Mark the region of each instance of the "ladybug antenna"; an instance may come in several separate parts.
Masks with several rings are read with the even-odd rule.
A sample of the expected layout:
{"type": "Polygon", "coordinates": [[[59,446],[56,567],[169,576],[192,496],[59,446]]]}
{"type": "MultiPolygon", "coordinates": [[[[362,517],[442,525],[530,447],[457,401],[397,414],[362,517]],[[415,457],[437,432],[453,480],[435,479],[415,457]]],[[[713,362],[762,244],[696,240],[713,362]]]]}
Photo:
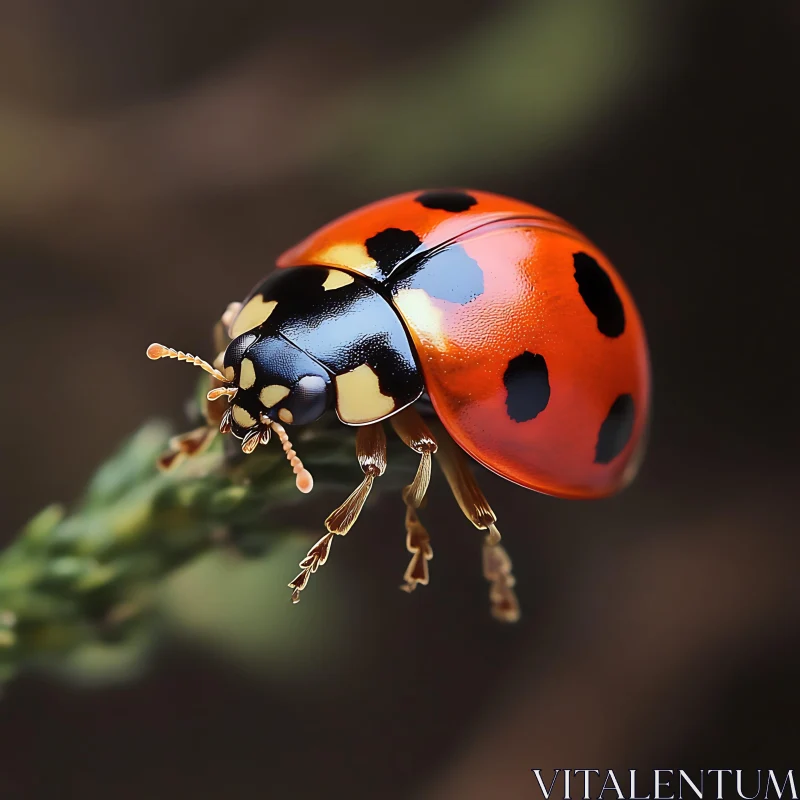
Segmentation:
{"type": "MultiPolygon", "coordinates": [[[[273,421],[268,421],[272,429],[279,438],[287,459],[290,463],[296,476],[296,483],[298,490],[304,493],[309,493],[313,487],[313,478],[309,471],[306,469],[294,450],[285,430],[280,423],[273,421]]],[[[268,422],[265,418],[264,422],[268,422]]]]}
{"type": "Polygon", "coordinates": [[[214,377],[219,381],[225,384],[229,383],[228,378],[219,370],[215,368],[210,364],[202,359],[189,353],[169,348],[157,343],[153,343],[148,347],[146,352],[148,357],[152,360],[157,360],[163,358],[172,358],[181,361],[185,361],[199,367],[214,377]]]}

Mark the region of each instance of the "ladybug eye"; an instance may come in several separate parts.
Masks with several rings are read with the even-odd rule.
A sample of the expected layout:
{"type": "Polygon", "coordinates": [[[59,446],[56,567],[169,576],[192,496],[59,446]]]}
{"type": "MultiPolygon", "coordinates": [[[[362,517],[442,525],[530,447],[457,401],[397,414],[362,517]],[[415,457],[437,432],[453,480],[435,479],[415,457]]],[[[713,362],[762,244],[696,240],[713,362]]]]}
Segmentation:
{"type": "Polygon", "coordinates": [[[292,391],[290,409],[294,419],[282,419],[283,421],[298,424],[308,424],[319,418],[327,410],[329,399],[329,384],[321,377],[317,375],[306,375],[299,380],[292,391]]]}

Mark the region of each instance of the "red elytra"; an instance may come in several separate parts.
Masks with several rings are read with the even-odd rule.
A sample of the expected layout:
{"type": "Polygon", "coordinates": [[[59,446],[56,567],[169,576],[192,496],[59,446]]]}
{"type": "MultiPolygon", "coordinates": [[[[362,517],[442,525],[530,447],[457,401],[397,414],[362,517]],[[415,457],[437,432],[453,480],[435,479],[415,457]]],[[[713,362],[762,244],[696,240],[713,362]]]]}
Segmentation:
{"type": "Polygon", "coordinates": [[[393,287],[389,296],[412,338],[433,408],[455,441],[473,458],[496,473],[524,487],[560,497],[591,498],[613,494],[633,478],[641,458],[650,405],[650,369],[644,328],[631,294],[608,259],[573,226],[538,207],[490,193],[467,190],[406,193],[365,206],[326,225],[278,258],[279,268],[316,264],[336,267],[384,284],[390,275],[393,287]],[[388,244],[378,240],[389,230],[388,244]]]}
{"type": "Polygon", "coordinates": [[[417,514],[427,491],[434,454],[465,516],[484,532],[483,563],[493,615],[504,622],[520,618],[510,558],[501,544],[496,516],[480,490],[461,450],[494,472],[522,486],[558,497],[593,498],[614,494],[634,477],[643,453],[650,403],[650,373],[646,340],[640,316],[626,286],[606,257],[572,225],[540,208],[505,197],[478,191],[440,190],[407,193],[366,206],[328,224],[279,258],[279,269],[265,277],[241,303],[233,303],[223,319],[231,337],[213,365],[193,355],[156,344],[147,349],[150,359],[173,358],[197,365],[212,375],[204,427],[175,438],[160,464],[169,469],[206,448],[218,431],[238,437],[248,455],[276,435],[295,473],[298,489],[308,493],[314,484],[283,427],[310,425],[334,408],[341,422],[356,427],[356,455],[365,478],[325,521],[326,533],[309,551],[290,586],[296,603],[312,575],[327,560],[334,536],[348,533],[387,463],[384,419],[420,458],[415,479],[404,489],[406,546],[411,556],[402,587],[408,591],[428,583],[432,543],[417,514]],[[447,434],[427,416],[428,406],[415,403],[426,393],[447,434]]]}

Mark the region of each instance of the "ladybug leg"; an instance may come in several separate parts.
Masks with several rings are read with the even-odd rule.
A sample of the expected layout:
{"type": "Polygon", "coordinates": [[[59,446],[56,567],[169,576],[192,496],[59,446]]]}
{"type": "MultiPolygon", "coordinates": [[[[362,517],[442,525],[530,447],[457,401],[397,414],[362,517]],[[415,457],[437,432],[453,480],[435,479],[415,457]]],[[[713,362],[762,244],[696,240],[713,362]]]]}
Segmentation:
{"type": "MultiPolygon", "coordinates": [[[[203,413],[205,424],[183,434],[174,437],[170,440],[168,448],[159,458],[157,464],[160,469],[167,471],[176,467],[186,459],[201,453],[208,448],[220,430],[225,431],[225,426],[228,422],[229,415],[225,406],[207,399],[204,403],[203,413]]],[[[221,387],[220,382],[211,378],[211,389],[221,387]]]]}
{"type": "Polygon", "coordinates": [[[428,585],[429,581],[428,561],[432,559],[433,553],[428,532],[420,521],[417,511],[423,505],[430,480],[432,456],[438,449],[437,441],[417,411],[410,407],[389,418],[394,430],[405,444],[421,456],[417,472],[412,482],[403,489],[402,497],[406,506],[405,524],[406,530],[406,547],[412,557],[404,576],[405,584],[400,587],[405,591],[411,592],[419,585],[428,585]]]}
{"type": "Polygon", "coordinates": [[[241,309],[242,305],[240,302],[231,302],[215,327],[214,335],[215,337],[215,344],[218,350],[224,351],[230,341],[230,337],[228,333],[231,325],[241,309]]]}
{"type": "Polygon", "coordinates": [[[300,562],[301,572],[289,585],[292,590],[292,602],[299,602],[301,592],[306,586],[311,575],[327,561],[334,535],[345,535],[356,521],[371,490],[375,478],[381,476],[386,468],[386,437],[381,423],[375,423],[358,428],[356,436],[356,454],[364,476],[361,483],[339,507],[329,515],[325,521],[327,532],[309,551],[306,557],[300,562]]]}
{"type": "MultiPolygon", "coordinates": [[[[226,410],[224,406],[207,399],[204,404],[203,413],[206,424],[186,433],[173,437],[170,441],[168,448],[159,458],[157,463],[159,468],[166,471],[173,469],[188,458],[201,453],[208,448],[222,425],[226,410]]],[[[215,349],[219,352],[212,365],[217,369],[222,371],[225,350],[230,340],[227,333],[228,327],[238,311],[241,304],[231,303],[222,317],[214,327],[213,336],[215,349]]],[[[223,385],[217,378],[211,377],[209,389],[219,389],[223,385]]]]}
{"type": "Polygon", "coordinates": [[[206,424],[191,431],[174,437],[170,440],[168,448],[158,459],[157,464],[161,470],[167,471],[176,467],[186,459],[202,452],[210,445],[218,431],[206,424]]]}
{"type": "Polygon", "coordinates": [[[467,460],[462,451],[443,429],[437,427],[439,442],[438,458],[454,496],[464,514],[478,529],[487,531],[483,546],[483,573],[490,585],[489,593],[492,615],[502,622],[515,622],[520,618],[520,608],[514,589],[515,579],[512,573],[512,561],[500,543],[501,536],[495,525],[496,517],[480,489],[467,460]]]}
{"type": "Polygon", "coordinates": [[[376,423],[358,428],[356,438],[356,454],[364,476],[361,483],[341,505],[326,518],[325,525],[330,534],[345,535],[356,521],[370,492],[375,478],[381,476],[386,468],[386,437],[382,424],[376,423]]]}

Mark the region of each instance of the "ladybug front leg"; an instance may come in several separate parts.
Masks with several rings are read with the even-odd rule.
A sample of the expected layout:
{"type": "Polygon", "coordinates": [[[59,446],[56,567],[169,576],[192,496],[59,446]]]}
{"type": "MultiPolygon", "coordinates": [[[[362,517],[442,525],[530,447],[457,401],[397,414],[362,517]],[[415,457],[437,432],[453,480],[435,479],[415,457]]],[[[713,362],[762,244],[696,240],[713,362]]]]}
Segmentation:
{"type": "Polygon", "coordinates": [[[443,429],[437,426],[439,445],[437,456],[456,500],[465,516],[479,529],[488,531],[483,544],[483,573],[490,585],[489,594],[493,616],[500,621],[516,622],[520,615],[519,603],[513,588],[515,583],[511,560],[504,548],[500,545],[501,536],[496,526],[496,516],[487,502],[476,481],[470,466],[463,452],[443,429]]]}
{"type": "MultiPolygon", "coordinates": [[[[157,463],[159,468],[166,471],[175,468],[186,459],[205,451],[213,441],[223,422],[225,411],[225,407],[206,399],[203,405],[203,416],[206,423],[186,433],[175,436],[170,440],[168,449],[160,456],[157,463]]],[[[219,370],[223,370],[224,353],[230,341],[227,330],[241,307],[241,303],[230,303],[221,318],[214,327],[213,336],[215,349],[218,353],[212,365],[219,370]]],[[[211,375],[209,389],[220,388],[223,384],[211,375]]]]}
{"type": "Polygon", "coordinates": [[[402,497],[406,505],[405,525],[406,529],[406,546],[412,557],[404,576],[405,584],[400,587],[405,591],[411,592],[419,585],[428,585],[429,581],[428,563],[433,557],[429,534],[419,519],[418,510],[423,504],[430,480],[432,456],[439,449],[436,440],[426,424],[417,411],[410,407],[389,418],[394,430],[406,445],[421,456],[417,472],[413,481],[403,489],[402,497]]]}
{"type": "Polygon", "coordinates": [[[334,535],[345,535],[355,523],[371,490],[374,480],[385,472],[387,462],[386,453],[386,437],[381,422],[359,427],[356,436],[356,454],[364,476],[361,483],[339,507],[326,518],[325,523],[327,532],[309,551],[306,557],[300,562],[301,572],[288,586],[293,590],[292,599],[294,603],[299,602],[301,592],[306,586],[311,575],[327,561],[334,535]]]}

